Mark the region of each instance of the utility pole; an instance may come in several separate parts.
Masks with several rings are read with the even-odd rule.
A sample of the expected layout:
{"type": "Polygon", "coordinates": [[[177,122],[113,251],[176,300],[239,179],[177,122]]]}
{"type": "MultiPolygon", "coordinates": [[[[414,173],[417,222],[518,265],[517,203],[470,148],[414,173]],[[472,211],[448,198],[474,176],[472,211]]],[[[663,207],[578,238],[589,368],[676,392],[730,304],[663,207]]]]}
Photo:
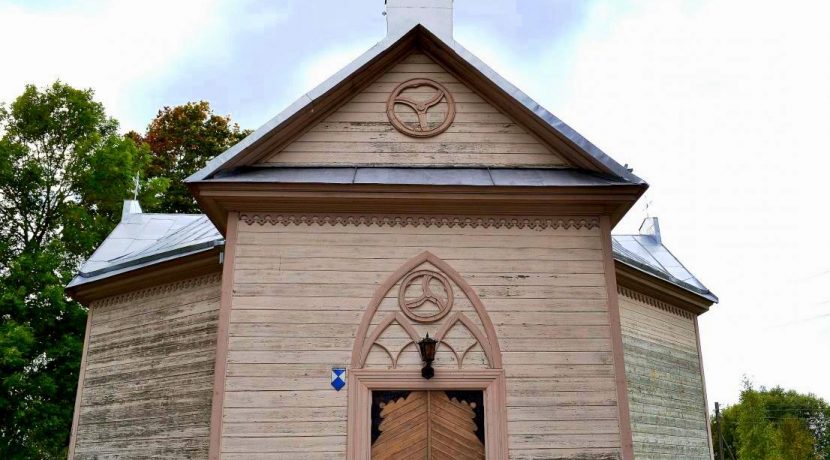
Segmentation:
{"type": "Polygon", "coordinates": [[[722,426],[722,421],[720,417],[720,406],[718,402],[715,402],[715,410],[716,420],[718,432],[718,436],[719,460],[725,460],[723,449],[722,426]]]}

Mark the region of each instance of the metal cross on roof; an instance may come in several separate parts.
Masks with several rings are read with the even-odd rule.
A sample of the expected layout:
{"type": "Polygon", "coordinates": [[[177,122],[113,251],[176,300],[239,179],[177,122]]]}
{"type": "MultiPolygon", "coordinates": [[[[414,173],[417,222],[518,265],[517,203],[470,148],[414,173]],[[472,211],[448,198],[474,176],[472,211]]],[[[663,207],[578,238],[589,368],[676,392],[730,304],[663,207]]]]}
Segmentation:
{"type": "Polygon", "coordinates": [[[137,197],[140,191],[140,175],[137,171],[133,179],[133,200],[137,200],[137,197]]]}

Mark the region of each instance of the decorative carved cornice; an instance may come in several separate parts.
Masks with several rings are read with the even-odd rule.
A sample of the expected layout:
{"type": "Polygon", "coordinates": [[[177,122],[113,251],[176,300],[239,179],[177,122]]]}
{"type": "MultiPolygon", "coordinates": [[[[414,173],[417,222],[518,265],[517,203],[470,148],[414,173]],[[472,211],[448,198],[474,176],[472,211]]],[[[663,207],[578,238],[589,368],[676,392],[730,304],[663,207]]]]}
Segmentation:
{"type": "Polygon", "coordinates": [[[242,214],[240,218],[245,223],[249,225],[257,224],[262,225],[266,224],[287,226],[291,225],[370,226],[430,227],[467,228],[475,228],[482,227],[532,229],[538,230],[553,229],[593,229],[599,226],[599,218],[589,217],[553,217],[549,218],[531,217],[463,217],[441,216],[387,215],[285,214],[242,214]]]}
{"type": "MultiPolygon", "coordinates": [[[[92,307],[97,308],[120,303],[131,302],[141,299],[168,294],[177,291],[201,287],[212,284],[216,284],[218,289],[221,278],[221,273],[213,273],[184,280],[152,287],[106,298],[93,302],[92,307]]],[[[217,298],[219,295],[219,290],[217,290],[217,298]]]]}
{"type": "Polygon", "coordinates": [[[623,286],[618,286],[618,293],[630,299],[641,302],[667,312],[692,320],[696,317],[690,312],[674,306],[662,301],[623,286]]]}

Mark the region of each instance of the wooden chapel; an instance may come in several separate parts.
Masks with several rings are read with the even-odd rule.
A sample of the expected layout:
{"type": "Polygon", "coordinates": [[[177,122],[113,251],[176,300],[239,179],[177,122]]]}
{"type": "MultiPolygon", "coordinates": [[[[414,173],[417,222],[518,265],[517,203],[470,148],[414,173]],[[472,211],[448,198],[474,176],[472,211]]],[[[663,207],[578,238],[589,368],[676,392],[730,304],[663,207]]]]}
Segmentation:
{"type": "Polygon", "coordinates": [[[612,235],[611,230],[647,188],[646,184],[453,41],[451,0],[387,0],[388,37],[186,180],[204,215],[144,214],[136,201],[126,201],[121,222],[83,266],[66,291],[90,307],[69,451],[69,458],[351,459],[712,459],[697,318],[718,300],[664,247],[657,218],[646,219],[637,235],[612,235]]]}

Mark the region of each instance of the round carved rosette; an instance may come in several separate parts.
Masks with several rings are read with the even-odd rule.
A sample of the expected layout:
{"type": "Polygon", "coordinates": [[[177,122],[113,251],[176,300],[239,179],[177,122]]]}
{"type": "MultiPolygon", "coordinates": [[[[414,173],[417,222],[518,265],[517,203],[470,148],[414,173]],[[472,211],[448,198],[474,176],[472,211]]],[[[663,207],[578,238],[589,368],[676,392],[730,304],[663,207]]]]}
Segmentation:
{"type": "Polygon", "coordinates": [[[453,123],[456,111],[453,96],[443,85],[430,79],[422,78],[417,78],[403,82],[392,91],[387,102],[387,115],[390,122],[397,130],[411,137],[424,138],[435,136],[445,131],[453,123]],[[442,121],[437,125],[430,123],[428,113],[434,107],[438,105],[445,100],[447,104],[447,110],[442,121]],[[417,116],[417,122],[413,123],[401,120],[400,114],[396,112],[396,105],[404,105],[414,111],[417,116]],[[426,93],[427,99],[423,100],[412,97],[414,93],[404,94],[406,90],[420,87],[427,87],[435,89],[435,93],[430,96],[426,93]]]}
{"type": "Polygon", "coordinates": [[[407,317],[418,322],[431,323],[439,320],[449,313],[453,303],[453,292],[450,282],[443,274],[430,270],[418,270],[409,274],[402,280],[399,290],[398,300],[400,308],[407,317]]]}

